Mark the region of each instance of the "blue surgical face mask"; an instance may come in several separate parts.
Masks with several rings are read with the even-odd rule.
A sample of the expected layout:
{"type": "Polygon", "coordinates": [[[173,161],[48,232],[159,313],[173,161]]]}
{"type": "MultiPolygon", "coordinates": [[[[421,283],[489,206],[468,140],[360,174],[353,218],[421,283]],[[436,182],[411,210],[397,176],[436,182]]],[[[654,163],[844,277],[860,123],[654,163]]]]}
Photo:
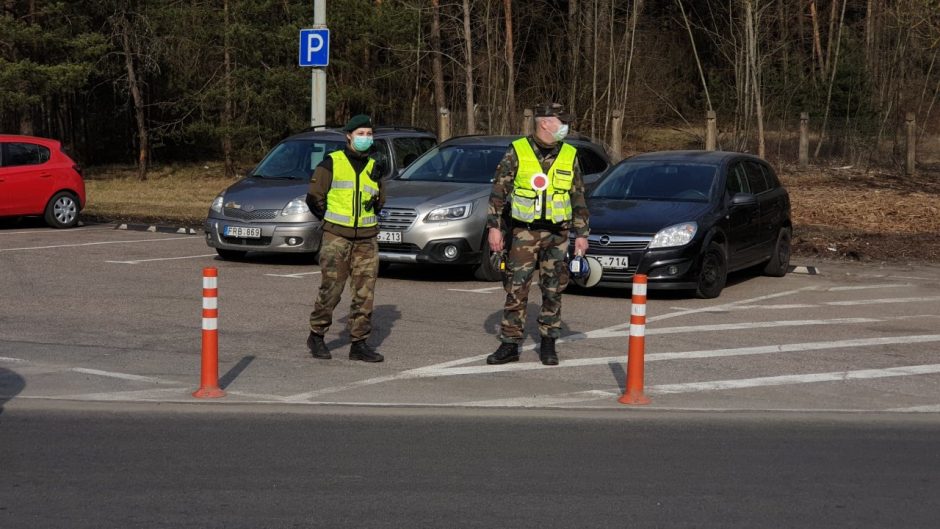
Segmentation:
{"type": "Polygon", "coordinates": [[[566,124],[561,124],[557,130],[553,134],[553,138],[557,141],[562,141],[567,135],[569,131],[569,126],[566,124]]]}
{"type": "Polygon", "coordinates": [[[368,151],[373,144],[373,136],[354,136],[352,140],[352,144],[354,149],[359,152],[364,152],[368,151]]]}

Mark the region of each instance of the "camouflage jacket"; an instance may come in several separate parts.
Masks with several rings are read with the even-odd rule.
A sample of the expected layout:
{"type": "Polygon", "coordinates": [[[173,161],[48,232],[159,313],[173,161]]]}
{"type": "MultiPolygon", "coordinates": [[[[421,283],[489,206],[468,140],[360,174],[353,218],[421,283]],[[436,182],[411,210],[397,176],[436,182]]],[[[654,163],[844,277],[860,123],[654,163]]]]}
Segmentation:
{"type": "MultiPolygon", "coordinates": [[[[507,206],[507,202],[512,192],[518,165],[518,158],[513,147],[511,145],[497,167],[489,203],[487,222],[487,227],[503,229],[507,218],[503,216],[507,206]]],[[[589,233],[589,212],[586,205],[584,194],[584,187],[581,170],[576,158],[574,170],[575,175],[570,193],[572,208],[572,220],[559,225],[553,224],[549,221],[538,221],[532,224],[537,226],[543,223],[549,226],[557,226],[563,229],[572,229],[577,237],[587,237],[589,233]]],[[[527,136],[529,141],[543,169],[547,173],[560,151],[562,142],[556,143],[553,147],[542,144],[533,136],[527,136]],[[542,149],[552,149],[544,156],[542,149]]]]}

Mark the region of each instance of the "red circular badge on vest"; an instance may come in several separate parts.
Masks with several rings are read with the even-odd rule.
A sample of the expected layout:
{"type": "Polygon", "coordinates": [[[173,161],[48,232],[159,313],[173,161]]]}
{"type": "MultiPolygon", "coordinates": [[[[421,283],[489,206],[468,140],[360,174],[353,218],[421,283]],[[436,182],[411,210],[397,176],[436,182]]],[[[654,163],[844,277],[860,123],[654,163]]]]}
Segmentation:
{"type": "Polygon", "coordinates": [[[540,191],[545,190],[548,184],[548,180],[546,175],[542,173],[537,173],[532,176],[530,183],[533,189],[540,191]]]}

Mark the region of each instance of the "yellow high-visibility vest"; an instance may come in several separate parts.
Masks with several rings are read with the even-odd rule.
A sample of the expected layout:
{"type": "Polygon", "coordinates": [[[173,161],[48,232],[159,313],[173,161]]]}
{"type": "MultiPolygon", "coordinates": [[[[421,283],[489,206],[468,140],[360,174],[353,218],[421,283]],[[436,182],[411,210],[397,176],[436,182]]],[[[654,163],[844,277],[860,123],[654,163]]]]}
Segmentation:
{"type": "Polygon", "coordinates": [[[332,181],[330,189],[327,195],[327,204],[324,219],[338,225],[349,227],[370,227],[378,225],[376,212],[365,208],[372,198],[378,196],[379,192],[378,184],[372,177],[372,172],[375,164],[374,160],[370,158],[362,172],[357,175],[352,165],[343,151],[335,151],[329,154],[333,162],[332,181]]]}
{"type": "Polygon", "coordinates": [[[523,137],[511,143],[518,158],[518,167],[514,181],[514,188],[511,200],[511,215],[514,219],[527,223],[543,219],[556,223],[572,220],[572,211],[570,193],[574,177],[574,167],[577,149],[563,142],[557,157],[546,174],[547,186],[541,193],[532,186],[532,177],[537,174],[543,174],[543,169],[527,138],[523,137]]]}

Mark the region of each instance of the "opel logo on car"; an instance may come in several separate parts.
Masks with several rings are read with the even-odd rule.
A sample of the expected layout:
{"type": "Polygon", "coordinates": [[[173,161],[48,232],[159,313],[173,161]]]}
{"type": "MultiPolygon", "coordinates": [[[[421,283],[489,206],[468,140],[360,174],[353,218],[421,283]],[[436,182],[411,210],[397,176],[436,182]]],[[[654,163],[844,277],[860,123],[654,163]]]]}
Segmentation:
{"type": "Polygon", "coordinates": [[[245,204],[242,209],[247,212],[251,212],[255,210],[255,206],[251,204],[245,204]]]}
{"type": "Polygon", "coordinates": [[[605,246],[609,244],[610,242],[610,237],[607,235],[602,235],[599,240],[600,244],[604,245],[605,246]]]}
{"type": "Polygon", "coordinates": [[[383,218],[387,218],[390,214],[387,210],[382,209],[379,213],[379,217],[383,218]]]}

